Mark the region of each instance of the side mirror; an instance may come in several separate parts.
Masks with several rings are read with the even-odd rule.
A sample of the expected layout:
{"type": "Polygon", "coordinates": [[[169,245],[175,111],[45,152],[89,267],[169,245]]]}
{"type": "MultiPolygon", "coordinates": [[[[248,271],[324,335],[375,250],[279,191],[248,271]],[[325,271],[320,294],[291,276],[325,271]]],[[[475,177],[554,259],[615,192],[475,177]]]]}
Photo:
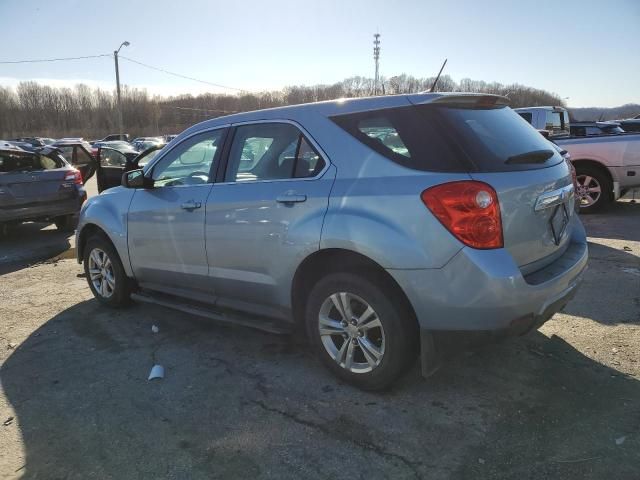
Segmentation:
{"type": "Polygon", "coordinates": [[[137,169],[123,173],[122,178],[121,185],[127,188],[151,188],[153,182],[145,177],[142,169],[137,169]]]}

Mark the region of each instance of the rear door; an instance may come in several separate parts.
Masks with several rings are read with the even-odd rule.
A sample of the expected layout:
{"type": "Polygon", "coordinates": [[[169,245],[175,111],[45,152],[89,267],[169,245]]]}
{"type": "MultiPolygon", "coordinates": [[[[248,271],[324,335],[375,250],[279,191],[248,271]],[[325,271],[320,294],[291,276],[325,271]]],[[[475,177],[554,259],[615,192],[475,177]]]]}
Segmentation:
{"type": "Polygon", "coordinates": [[[206,206],[206,242],[210,276],[214,281],[219,305],[275,317],[285,317],[290,294],[289,284],[294,266],[319,247],[322,222],[328,206],[328,198],[336,173],[319,149],[301,129],[291,123],[277,122],[263,122],[236,126],[230,148],[224,182],[214,184],[206,206]]]}

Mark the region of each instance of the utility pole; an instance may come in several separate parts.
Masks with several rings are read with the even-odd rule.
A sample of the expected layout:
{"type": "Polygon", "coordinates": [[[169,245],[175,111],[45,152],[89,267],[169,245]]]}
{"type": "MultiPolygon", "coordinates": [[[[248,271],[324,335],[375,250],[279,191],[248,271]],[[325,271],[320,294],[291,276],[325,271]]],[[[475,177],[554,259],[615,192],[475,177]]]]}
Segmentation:
{"type": "Polygon", "coordinates": [[[378,94],[379,74],[379,68],[380,46],[380,34],[375,32],[374,37],[374,43],[373,41],[374,47],[373,51],[374,53],[375,67],[374,88],[374,96],[378,94]]]}
{"type": "Polygon", "coordinates": [[[127,41],[124,41],[117,50],[114,51],[115,71],[116,75],[117,97],[118,119],[118,133],[121,134],[123,133],[123,121],[121,101],[121,92],[119,75],[118,54],[120,50],[123,46],[128,46],[131,44],[127,41]]]}

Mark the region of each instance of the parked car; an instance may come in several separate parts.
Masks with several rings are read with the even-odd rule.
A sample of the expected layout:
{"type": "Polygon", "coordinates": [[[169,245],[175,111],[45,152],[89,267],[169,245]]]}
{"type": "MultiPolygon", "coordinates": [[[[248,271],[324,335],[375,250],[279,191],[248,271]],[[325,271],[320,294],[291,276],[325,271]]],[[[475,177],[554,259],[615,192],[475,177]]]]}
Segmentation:
{"type": "Polygon", "coordinates": [[[119,134],[112,134],[108,135],[102,139],[95,141],[97,142],[118,141],[122,141],[129,142],[130,138],[129,134],[123,133],[119,134]]]}
{"type": "Polygon", "coordinates": [[[58,149],[67,162],[74,166],[81,172],[83,181],[85,182],[94,175],[96,167],[96,161],[92,153],[92,148],[89,143],[80,138],[63,138],[49,145],[58,149]]]}
{"type": "Polygon", "coordinates": [[[568,151],[577,174],[577,195],[580,201],[580,213],[590,213],[598,211],[612,202],[623,196],[631,189],[640,187],[640,135],[626,134],[558,138],[554,140],[560,147],[568,151]]]}
{"type": "Polygon", "coordinates": [[[570,300],[580,283],[588,258],[585,230],[571,207],[574,189],[570,167],[557,150],[507,106],[507,98],[489,95],[431,93],[342,100],[248,112],[209,120],[187,129],[143,168],[126,172],[121,185],[90,199],[83,207],[76,242],[78,261],[83,262],[89,287],[100,303],[118,308],[132,299],[154,303],[230,323],[283,333],[305,325],[311,346],[335,375],[364,389],[385,389],[413,364],[419,350],[425,375],[438,367],[442,332],[520,334],[539,327],[570,300]]]}
{"type": "Polygon", "coordinates": [[[4,231],[8,225],[28,221],[52,221],[60,230],[71,231],[75,228],[81,206],[87,197],[80,172],[69,164],[54,148],[44,147],[34,151],[26,151],[2,141],[0,145],[0,231],[4,231]]]}
{"type": "Polygon", "coordinates": [[[577,175],[576,193],[580,201],[580,213],[590,213],[598,211],[611,202],[618,199],[631,189],[640,187],[640,135],[629,135],[622,133],[617,133],[595,136],[566,136],[566,128],[570,128],[566,111],[560,107],[532,107],[515,109],[523,118],[569,153],[577,175]],[[542,119],[547,119],[544,125],[542,119]]]}
{"type": "Polygon", "coordinates": [[[40,147],[44,146],[49,145],[55,142],[55,140],[51,138],[41,137],[21,137],[13,140],[16,142],[18,142],[30,144],[33,147],[40,147]]]}
{"type": "Polygon", "coordinates": [[[570,122],[568,113],[565,108],[558,106],[541,106],[539,107],[534,107],[518,108],[514,109],[516,112],[536,129],[540,131],[547,131],[550,138],[566,136],[570,136],[570,122]]]}
{"type": "Polygon", "coordinates": [[[141,137],[134,139],[131,143],[135,149],[141,152],[155,146],[160,146],[166,143],[162,137],[141,137]]]}
{"type": "Polygon", "coordinates": [[[570,124],[570,132],[571,136],[585,136],[626,133],[621,127],[619,123],[611,122],[574,122],[570,124]]]}
{"type": "Polygon", "coordinates": [[[128,142],[117,140],[119,141],[96,141],[91,144],[91,153],[94,158],[97,157],[98,149],[104,147],[109,147],[121,150],[135,150],[132,144],[128,142]]]}

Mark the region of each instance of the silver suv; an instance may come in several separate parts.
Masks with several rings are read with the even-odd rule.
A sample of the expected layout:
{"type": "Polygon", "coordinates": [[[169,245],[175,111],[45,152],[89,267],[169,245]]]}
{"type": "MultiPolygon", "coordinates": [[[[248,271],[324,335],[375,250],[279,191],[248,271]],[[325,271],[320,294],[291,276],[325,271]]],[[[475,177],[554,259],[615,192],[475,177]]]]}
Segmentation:
{"type": "Polygon", "coordinates": [[[453,331],[521,334],[541,325],[571,299],[588,261],[584,228],[573,209],[574,191],[570,166],[544,138],[507,106],[505,97],[438,93],[342,100],[251,112],[206,121],[183,132],[143,168],[124,173],[122,184],[88,200],[82,211],[77,238],[78,261],[83,262],[89,285],[97,299],[110,306],[120,306],[132,299],[159,304],[219,320],[283,333],[304,325],[310,342],[325,365],[343,379],[365,389],[385,389],[421,355],[423,372],[427,375],[438,366],[440,333],[453,331]]]}

